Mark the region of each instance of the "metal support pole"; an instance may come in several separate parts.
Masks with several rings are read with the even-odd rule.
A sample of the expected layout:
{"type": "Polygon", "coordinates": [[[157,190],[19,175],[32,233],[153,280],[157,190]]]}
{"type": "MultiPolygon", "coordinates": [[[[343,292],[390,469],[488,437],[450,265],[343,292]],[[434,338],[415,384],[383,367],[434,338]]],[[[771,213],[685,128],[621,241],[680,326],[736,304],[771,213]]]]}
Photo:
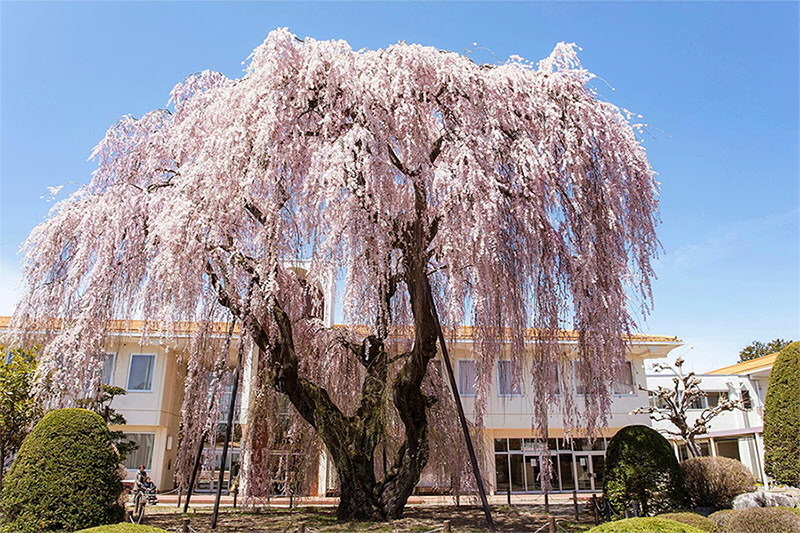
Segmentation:
{"type": "Polygon", "coordinates": [[[544,496],[545,508],[545,513],[549,515],[550,513],[549,494],[549,492],[545,492],[544,496]]]}
{"type": "Polygon", "coordinates": [[[509,485],[507,489],[507,505],[510,507],[512,505],[511,500],[511,493],[510,482],[509,485]]]}
{"type": "Polygon", "coordinates": [[[196,480],[198,470],[201,463],[202,455],[207,436],[207,432],[204,432],[201,438],[198,448],[189,482],[189,483],[183,509],[183,513],[187,513],[191,497],[196,480]]]}
{"type": "Polygon", "coordinates": [[[426,283],[427,287],[428,297],[438,335],[444,361],[457,410],[476,483],[486,518],[489,531],[494,533],[496,530],[480,471],[463,408],[448,353],[447,347],[429,283],[426,283]]]}
{"type": "Polygon", "coordinates": [[[244,351],[241,345],[241,339],[237,357],[237,363],[234,371],[231,398],[227,415],[227,422],[219,475],[214,507],[210,525],[211,529],[216,529],[217,525],[221,496],[225,470],[233,423],[235,404],[238,391],[240,372],[244,351]]]}

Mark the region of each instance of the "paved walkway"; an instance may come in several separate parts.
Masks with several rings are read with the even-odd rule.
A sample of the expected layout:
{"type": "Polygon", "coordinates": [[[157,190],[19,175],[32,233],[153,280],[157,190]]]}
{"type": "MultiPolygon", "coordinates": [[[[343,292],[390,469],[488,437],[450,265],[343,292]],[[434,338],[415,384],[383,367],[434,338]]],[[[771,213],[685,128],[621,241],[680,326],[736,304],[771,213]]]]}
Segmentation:
{"type": "MultiPolygon", "coordinates": [[[[408,504],[425,506],[430,505],[455,505],[455,499],[451,496],[414,496],[409,497],[408,504]]],[[[294,499],[294,506],[309,506],[330,507],[338,504],[338,498],[326,497],[300,497],[294,499]]],[[[511,494],[511,501],[512,505],[544,505],[544,494],[511,494]]],[[[214,504],[215,495],[207,493],[192,494],[191,505],[205,506],[214,504]]],[[[549,503],[554,504],[570,504],[574,500],[571,493],[549,494],[549,503]]],[[[178,499],[177,494],[162,494],[158,496],[160,505],[177,505],[178,499]]],[[[285,497],[277,497],[269,499],[269,505],[277,507],[288,507],[289,499],[285,497]]],[[[505,494],[489,496],[490,505],[506,505],[508,501],[505,494]]],[[[461,503],[468,505],[479,505],[479,500],[477,496],[461,497],[461,503]]],[[[591,500],[591,493],[578,493],[578,503],[582,505],[591,500]]],[[[233,496],[222,495],[221,500],[221,506],[233,506],[233,496]]],[[[241,504],[240,497],[237,504],[241,504]]],[[[261,501],[266,505],[266,500],[261,501]]]]}

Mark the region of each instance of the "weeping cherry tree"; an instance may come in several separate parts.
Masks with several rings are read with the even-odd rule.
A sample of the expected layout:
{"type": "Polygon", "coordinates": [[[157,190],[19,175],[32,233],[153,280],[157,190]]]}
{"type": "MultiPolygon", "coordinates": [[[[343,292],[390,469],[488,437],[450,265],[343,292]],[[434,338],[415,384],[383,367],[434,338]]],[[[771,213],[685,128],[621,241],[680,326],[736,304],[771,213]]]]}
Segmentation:
{"type": "Polygon", "coordinates": [[[591,86],[592,75],[579,64],[574,45],[558,44],[550,56],[534,65],[517,57],[499,65],[480,65],[459,54],[404,42],[381,50],[352,50],[345,41],[302,40],[279,28],[252,53],[243,77],[233,80],[205,70],[175,86],[169,107],[115,123],[91,154],[97,164],[90,183],[60,203],[31,234],[24,249],[26,290],[10,327],[21,345],[44,331],[38,391],[50,406],[69,405],[99,378],[109,319],[146,316],[150,334],[169,335],[179,322],[194,321],[183,415],[183,447],[190,451],[204,429],[205,397],[191,389],[225,363],[227,351],[219,349],[219,322],[237,325],[243,347],[253,347],[263,362],[253,379],[286,398],[331,455],[341,484],[340,520],[398,518],[430,458],[445,458],[430,445],[454,412],[434,415],[444,404],[446,390],[431,361],[437,357],[437,316],[447,333],[462,325],[472,325],[477,372],[476,422],[480,423],[494,363],[505,345],[519,369],[524,358],[533,361],[532,428],[546,439],[549,405],[555,405],[557,376],[567,368],[558,341],[562,328],[578,331],[576,376],[588,394],[562,397],[567,428],[598,428],[609,411],[611,379],[620,367],[632,327],[631,304],[650,307],[651,260],[656,253],[657,183],[628,113],[601,99],[591,86]],[[359,327],[327,329],[310,306],[310,287],[331,276],[342,281],[345,322],[359,327]],[[299,277],[290,265],[299,258],[308,262],[307,274],[299,277]],[[389,453],[387,466],[379,469],[378,450],[389,453]]]}

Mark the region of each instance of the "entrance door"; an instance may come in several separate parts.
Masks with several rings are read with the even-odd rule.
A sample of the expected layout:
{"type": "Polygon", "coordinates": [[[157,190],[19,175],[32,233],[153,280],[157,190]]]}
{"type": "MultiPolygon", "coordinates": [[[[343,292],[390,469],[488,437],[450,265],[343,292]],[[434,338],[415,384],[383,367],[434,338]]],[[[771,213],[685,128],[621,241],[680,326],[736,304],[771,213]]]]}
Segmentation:
{"type": "MultiPolygon", "coordinates": [[[[524,458],[526,481],[526,492],[540,492],[542,488],[540,477],[543,461],[548,460],[545,455],[534,455],[525,455],[524,458]]],[[[559,466],[557,463],[558,456],[555,454],[550,457],[551,470],[550,489],[551,492],[560,490],[559,471],[559,466]]]]}
{"type": "Polygon", "coordinates": [[[598,454],[586,453],[578,453],[574,454],[575,476],[578,491],[595,491],[602,490],[605,465],[605,458],[602,452],[598,454]]]}

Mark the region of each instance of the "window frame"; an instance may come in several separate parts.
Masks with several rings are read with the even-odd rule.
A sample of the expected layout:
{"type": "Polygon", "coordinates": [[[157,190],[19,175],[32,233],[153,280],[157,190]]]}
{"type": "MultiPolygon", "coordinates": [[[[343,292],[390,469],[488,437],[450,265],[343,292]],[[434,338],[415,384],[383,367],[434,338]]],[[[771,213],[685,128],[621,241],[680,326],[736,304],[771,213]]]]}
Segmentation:
{"type": "Polygon", "coordinates": [[[129,359],[128,372],[126,382],[126,393],[150,393],[154,392],[156,373],[157,354],[151,353],[130,353],[129,359]],[[131,373],[133,360],[137,356],[143,356],[150,357],[152,362],[152,367],[150,383],[150,389],[134,389],[130,388],[131,373]]]}

